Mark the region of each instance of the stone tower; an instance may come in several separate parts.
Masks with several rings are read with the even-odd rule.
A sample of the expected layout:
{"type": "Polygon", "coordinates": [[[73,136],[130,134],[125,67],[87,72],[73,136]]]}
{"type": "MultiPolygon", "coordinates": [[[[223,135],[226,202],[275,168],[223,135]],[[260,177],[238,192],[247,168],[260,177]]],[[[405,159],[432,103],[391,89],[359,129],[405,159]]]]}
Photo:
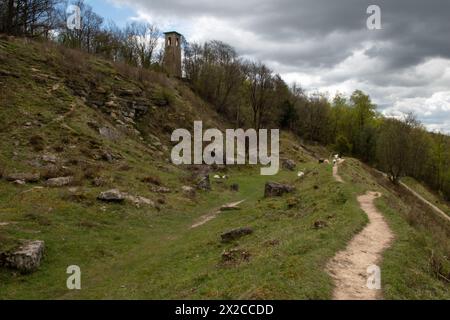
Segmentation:
{"type": "Polygon", "coordinates": [[[181,78],[182,76],[181,53],[181,47],[182,35],[174,31],[164,33],[165,41],[164,66],[165,70],[167,71],[169,75],[174,77],[181,78]]]}

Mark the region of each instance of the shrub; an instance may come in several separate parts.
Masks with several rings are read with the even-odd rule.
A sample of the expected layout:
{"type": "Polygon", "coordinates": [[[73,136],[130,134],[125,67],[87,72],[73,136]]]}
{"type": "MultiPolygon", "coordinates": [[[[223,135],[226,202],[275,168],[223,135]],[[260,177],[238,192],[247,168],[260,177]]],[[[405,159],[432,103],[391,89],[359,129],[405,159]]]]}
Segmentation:
{"type": "Polygon", "coordinates": [[[161,179],[159,177],[155,176],[150,176],[143,178],[141,181],[145,183],[149,183],[157,186],[161,186],[162,184],[161,179]]]}
{"type": "Polygon", "coordinates": [[[32,147],[33,147],[34,151],[40,151],[44,150],[45,145],[45,141],[44,138],[38,135],[34,135],[30,137],[29,142],[32,147]]]}
{"type": "Polygon", "coordinates": [[[168,90],[164,88],[158,90],[153,94],[152,99],[153,103],[158,106],[161,107],[172,106],[175,100],[175,98],[173,94],[168,90]]]}

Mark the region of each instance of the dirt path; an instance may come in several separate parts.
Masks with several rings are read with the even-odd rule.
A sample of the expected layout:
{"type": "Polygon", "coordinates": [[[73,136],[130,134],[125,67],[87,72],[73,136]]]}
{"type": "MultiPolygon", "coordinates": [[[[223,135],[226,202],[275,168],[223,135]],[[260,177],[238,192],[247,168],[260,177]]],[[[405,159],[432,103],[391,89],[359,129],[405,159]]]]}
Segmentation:
{"type": "Polygon", "coordinates": [[[334,165],[333,166],[333,176],[337,182],[343,183],[344,182],[342,178],[338,173],[338,166],[345,161],[341,159],[339,159],[337,163],[334,165]]]}
{"type": "Polygon", "coordinates": [[[335,282],[335,288],[333,294],[333,299],[338,300],[373,300],[382,298],[380,290],[370,289],[367,286],[367,281],[368,275],[367,268],[372,265],[379,265],[382,257],[382,252],[389,247],[394,237],[382,214],[377,210],[373,203],[375,199],[382,195],[373,191],[366,194],[358,197],[361,209],[365,211],[369,219],[369,224],[357,235],[352,239],[345,250],[337,253],[335,257],[328,263],[327,268],[328,273],[332,276],[335,282]]]}
{"type": "Polygon", "coordinates": [[[212,212],[202,216],[189,228],[193,229],[196,228],[200,226],[217,217],[218,214],[224,211],[228,210],[232,210],[235,208],[237,209],[239,205],[245,201],[246,200],[241,200],[241,201],[230,203],[224,205],[220,208],[212,212]]]}

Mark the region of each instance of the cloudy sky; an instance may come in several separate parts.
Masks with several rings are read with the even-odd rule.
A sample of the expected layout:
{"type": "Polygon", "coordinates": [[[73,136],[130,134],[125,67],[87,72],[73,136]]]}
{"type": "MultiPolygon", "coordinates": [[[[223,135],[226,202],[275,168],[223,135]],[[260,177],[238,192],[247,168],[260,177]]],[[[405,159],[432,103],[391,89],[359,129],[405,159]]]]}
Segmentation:
{"type": "Polygon", "coordinates": [[[288,83],[297,82],[309,91],[327,91],[331,97],[337,92],[349,94],[356,89],[361,89],[370,95],[380,110],[387,115],[397,116],[404,112],[413,111],[430,130],[439,130],[450,133],[450,1],[446,0],[326,0],[230,0],[224,1],[204,0],[87,0],[99,14],[114,20],[120,25],[135,20],[147,21],[158,25],[163,31],[175,30],[185,35],[188,41],[222,40],[234,46],[242,57],[264,61],[288,83]],[[366,21],[370,15],[366,12],[369,5],[378,5],[381,9],[382,30],[367,30],[366,21]]]}

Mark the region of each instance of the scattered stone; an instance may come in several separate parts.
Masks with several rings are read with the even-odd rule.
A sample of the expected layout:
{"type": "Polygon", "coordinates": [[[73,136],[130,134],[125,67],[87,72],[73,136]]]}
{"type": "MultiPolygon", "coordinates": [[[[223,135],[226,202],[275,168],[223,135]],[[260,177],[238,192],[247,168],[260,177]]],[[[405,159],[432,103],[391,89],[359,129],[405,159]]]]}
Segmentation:
{"type": "Polygon", "coordinates": [[[264,197],[276,197],[281,196],[286,193],[290,193],[294,191],[295,187],[289,185],[277,183],[269,182],[265,184],[265,192],[264,197]]]}
{"type": "Polygon", "coordinates": [[[10,223],[8,222],[0,222],[0,227],[2,227],[10,225],[10,223]]]}
{"type": "Polygon", "coordinates": [[[118,107],[118,104],[114,101],[112,100],[107,102],[106,101],[105,106],[109,108],[113,108],[118,107]]]}
{"type": "Polygon", "coordinates": [[[222,234],[221,236],[222,242],[230,242],[242,237],[253,233],[253,230],[250,228],[243,227],[245,228],[239,228],[231,230],[222,234]]]}
{"type": "Polygon", "coordinates": [[[100,193],[100,195],[96,198],[99,200],[107,202],[123,202],[125,199],[124,195],[117,189],[113,189],[100,193]]]}
{"type": "Polygon", "coordinates": [[[327,226],[327,222],[320,220],[316,221],[314,223],[314,228],[317,229],[321,229],[327,226]]]}
{"type": "Polygon", "coordinates": [[[40,178],[40,174],[38,173],[12,173],[14,174],[10,174],[5,177],[7,181],[13,182],[19,180],[20,180],[31,183],[38,182],[40,178]]]}
{"type": "Polygon", "coordinates": [[[73,177],[71,176],[67,176],[69,177],[61,177],[49,179],[45,182],[45,185],[48,187],[62,187],[68,185],[73,182],[73,177]]]}
{"type": "Polygon", "coordinates": [[[221,211],[227,211],[240,210],[239,204],[243,203],[246,200],[243,200],[238,202],[226,204],[221,207],[220,210],[221,211]]]}
{"type": "Polygon", "coordinates": [[[297,207],[299,204],[299,199],[297,198],[289,198],[287,201],[288,210],[289,209],[291,209],[297,207]]]}
{"type": "Polygon", "coordinates": [[[231,264],[235,264],[241,262],[245,262],[249,261],[251,255],[248,251],[241,249],[237,248],[233,248],[235,249],[225,250],[222,254],[222,264],[228,265],[231,264]]]}
{"type": "Polygon", "coordinates": [[[23,180],[15,180],[13,183],[17,185],[24,185],[27,183],[23,180]]]}
{"type": "Polygon", "coordinates": [[[147,198],[140,196],[134,196],[127,193],[120,192],[118,189],[111,189],[113,190],[106,191],[101,193],[97,198],[98,199],[102,201],[109,202],[117,202],[121,203],[125,200],[127,200],[131,202],[137,206],[138,207],[140,207],[140,205],[144,205],[155,206],[155,203],[151,200],[147,198]]]}
{"type": "Polygon", "coordinates": [[[296,163],[293,160],[289,159],[283,159],[282,162],[282,167],[285,169],[292,171],[294,171],[296,167],[296,163]]]}
{"type": "Polygon", "coordinates": [[[151,188],[152,192],[159,193],[171,193],[171,189],[165,187],[157,186],[152,186],[151,188]]]}
{"type": "Polygon", "coordinates": [[[204,175],[199,178],[197,183],[196,185],[197,189],[207,191],[211,190],[211,186],[210,182],[209,175],[204,175]]]}
{"type": "Polygon", "coordinates": [[[239,190],[239,184],[235,183],[230,186],[231,191],[238,192],[239,190]]]}
{"type": "Polygon", "coordinates": [[[278,246],[280,244],[280,240],[276,239],[271,239],[273,240],[268,240],[264,242],[264,245],[267,246],[278,246]]]}
{"type": "Polygon", "coordinates": [[[189,186],[182,186],[182,191],[189,196],[193,197],[194,195],[195,197],[196,192],[194,188],[189,186]]]}
{"type": "Polygon", "coordinates": [[[114,157],[111,153],[107,151],[103,151],[101,155],[101,159],[108,162],[112,162],[114,161],[114,157]]]}
{"type": "Polygon", "coordinates": [[[0,253],[0,265],[10,268],[16,269],[24,273],[29,273],[34,271],[39,268],[43,255],[45,247],[44,241],[36,240],[34,241],[23,241],[19,248],[16,250],[12,250],[8,252],[0,253]]]}
{"type": "Polygon", "coordinates": [[[92,182],[92,185],[96,187],[101,187],[107,185],[107,180],[102,177],[95,177],[92,182]]]}
{"type": "Polygon", "coordinates": [[[123,194],[124,198],[132,202],[137,206],[144,205],[155,206],[155,203],[151,200],[144,197],[138,196],[134,196],[126,194],[123,194]]]}
{"type": "Polygon", "coordinates": [[[102,127],[100,128],[99,129],[99,133],[104,137],[109,140],[114,141],[118,140],[120,136],[118,132],[116,130],[106,127],[102,127]]]}

